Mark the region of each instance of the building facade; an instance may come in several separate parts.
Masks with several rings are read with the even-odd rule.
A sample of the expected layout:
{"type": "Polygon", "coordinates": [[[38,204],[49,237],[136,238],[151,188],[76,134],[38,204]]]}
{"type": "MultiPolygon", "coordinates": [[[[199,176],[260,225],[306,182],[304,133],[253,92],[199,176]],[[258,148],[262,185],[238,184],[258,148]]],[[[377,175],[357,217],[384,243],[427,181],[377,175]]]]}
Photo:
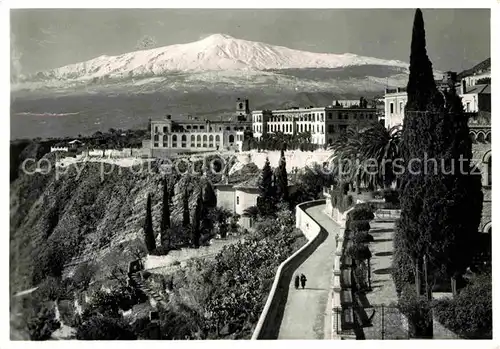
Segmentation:
{"type": "Polygon", "coordinates": [[[331,144],[344,132],[350,127],[355,127],[364,128],[378,121],[377,108],[365,108],[353,107],[345,108],[341,106],[329,106],[327,107],[316,107],[296,108],[281,110],[259,110],[253,111],[251,116],[253,136],[259,140],[266,134],[279,132],[292,135],[304,132],[310,132],[311,136],[311,142],[318,145],[331,144]]]}
{"type": "Polygon", "coordinates": [[[166,115],[164,119],[151,121],[151,137],[149,141],[143,142],[143,147],[147,147],[149,157],[164,157],[182,153],[199,152],[222,150],[236,150],[241,149],[243,140],[237,141],[240,132],[251,131],[251,121],[249,121],[249,105],[248,100],[242,100],[238,99],[236,105],[236,120],[221,121],[201,120],[196,117],[188,116],[186,120],[172,120],[171,115],[166,115]]]}

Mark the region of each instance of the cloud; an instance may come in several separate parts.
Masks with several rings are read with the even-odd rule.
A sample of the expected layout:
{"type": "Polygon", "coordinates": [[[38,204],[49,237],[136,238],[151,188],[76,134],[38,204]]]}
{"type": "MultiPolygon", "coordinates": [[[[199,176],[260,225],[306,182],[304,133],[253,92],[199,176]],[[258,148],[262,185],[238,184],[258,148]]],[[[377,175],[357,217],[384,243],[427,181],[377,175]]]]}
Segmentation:
{"type": "Polygon", "coordinates": [[[23,55],[22,51],[18,48],[16,38],[14,34],[11,34],[11,40],[10,44],[11,52],[11,60],[10,64],[11,74],[10,73],[11,82],[18,82],[22,74],[22,68],[21,59],[23,55]]]}

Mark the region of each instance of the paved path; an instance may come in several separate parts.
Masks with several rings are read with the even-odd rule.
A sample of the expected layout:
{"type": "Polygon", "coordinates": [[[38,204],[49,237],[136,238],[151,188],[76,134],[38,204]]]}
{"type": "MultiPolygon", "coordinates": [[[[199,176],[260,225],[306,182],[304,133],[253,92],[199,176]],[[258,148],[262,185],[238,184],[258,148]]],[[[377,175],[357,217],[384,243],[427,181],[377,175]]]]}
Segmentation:
{"type": "Polygon", "coordinates": [[[293,277],[291,283],[286,305],[279,333],[278,339],[331,339],[331,303],[332,283],[335,248],[335,237],[339,230],[339,226],[326,216],[323,212],[325,205],[317,205],[305,211],[329,232],[328,237],[298,269],[296,273],[304,273],[307,278],[306,289],[295,290],[293,277]]]}

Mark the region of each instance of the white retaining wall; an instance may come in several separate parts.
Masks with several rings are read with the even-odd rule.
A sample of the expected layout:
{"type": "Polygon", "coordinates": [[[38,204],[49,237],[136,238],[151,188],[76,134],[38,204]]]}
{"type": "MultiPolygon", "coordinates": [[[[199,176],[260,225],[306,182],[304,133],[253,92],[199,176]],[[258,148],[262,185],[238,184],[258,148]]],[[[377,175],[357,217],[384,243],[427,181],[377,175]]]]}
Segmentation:
{"type": "MultiPolygon", "coordinates": [[[[294,168],[302,168],[313,165],[315,163],[321,164],[326,161],[331,155],[333,151],[319,150],[311,152],[296,150],[285,151],[286,166],[288,171],[290,171],[294,168]]],[[[236,154],[238,162],[245,164],[252,162],[260,169],[262,169],[268,156],[270,165],[272,167],[278,167],[281,155],[281,151],[263,151],[259,152],[256,150],[252,150],[236,154]]]]}

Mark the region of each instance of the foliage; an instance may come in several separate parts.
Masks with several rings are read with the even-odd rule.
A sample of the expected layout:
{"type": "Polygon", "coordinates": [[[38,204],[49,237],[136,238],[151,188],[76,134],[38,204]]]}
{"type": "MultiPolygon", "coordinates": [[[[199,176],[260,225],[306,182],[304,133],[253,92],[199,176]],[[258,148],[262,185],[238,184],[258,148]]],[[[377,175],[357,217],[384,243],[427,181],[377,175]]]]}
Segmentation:
{"type": "Polygon", "coordinates": [[[475,278],[470,285],[461,290],[457,296],[452,299],[436,300],[433,307],[434,314],[440,323],[463,338],[474,339],[492,339],[492,292],[491,275],[485,274],[475,278]]]}
{"type": "Polygon", "coordinates": [[[54,309],[43,306],[39,311],[34,310],[35,314],[31,314],[27,324],[30,337],[30,339],[36,341],[49,340],[53,332],[60,328],[60,322],[55,319],[55,313],[54,309]]]}
{"type": "Polygon", "coordinates": [[[68,284],[63,282],[60,278],[48,277],[42,281],[35,292],[35,297],[40,301],[55,301],[55,300],[68,298],[69,294],[68,289],[68,284]]]}
{"type": "Polygon", "coordinates": [[[432,338],[432,322],[431,303],[423,296],[416,296],[415,287],[407,284],[402,291],[402,294],[398,302],[398,309],[405,315],[408,320],[410,336],[412,338],[432,338]]]}
{"type": "Polygon", "coordinates": [[[349,222],[354,221],[369,221],[374,219],[373,207],[369,204],[367,203],[363,203],[359,204],[356,204],[352,210],[347,214],[347,218],[349,222]]]}
{"type": "Polygon", "coordinates": [[[400,201],[399,196],[400,195],[398,190],[390,189],[385,189],[382,194],[384,199],[386,203],[389,203],[395,205],[400,205],[400,201]]]}
{"type": "Polygon", "coordinates": [[[97,315],[89,318],[85,321],[77,328],[76,337],[79,340],[135,340],[137,338],[132,329],[124,320],[117,318],[97,315]]]}
{"type": "Polygon", "coordinates": [[[373,242],[374,240],[373,236],[368,233],[369,232],[363,231],[361,232],[354,232],[352,239],[353,243],[356,244],[361,244],[373,242]]]}
{"type": "Polygon", "coordinates": [[[353,244],[347,248],[346,254],[356,261],[363,261],[372,257],[372,255],[368,247],[364,244],[353,244]]]}
{"type": "Polygon", "coordinates": [[[354,200],[352,196],[353,195],[347,195],[345,189],[346,188],[344,184],[346,183],[340,185],[340,187],[336,188],[330,193],[331,195],[331,199],[332,207],[336,208],[342,213],[346,211],[351,208],[354,204],[354,200]]]}
{"type": "Polygon", "coordinates": [[[204,192],[201,192],[197,200],[193,215],[192,223],[191,228],[191,244],[196,248],[200,246],[200,240],[202,232],[201,223],[203,219],[204,208],[203,203],[202,197],[204,192]]]}
{"type": "Polygon", "coordinates": [[[369,221],[365,220],[351,220],[347,222],[348,228],[351,231],[356,233],[359,232],[367,232],[369,231],[371,227],[370,226],[369,221]]]}
{"type": "Polygon", "coordinates": [[[415,266],[412,257],[408,252],[410,248],[406,239],[405,241],[404,235],[399,227],[399,220],[397,220],[395,224],[395,230],[393,240],[393,249],[392,272],[392,276],[395,286],[397,292],[400,293],[406,285],[415,282],[415,266]]]}
{"type": "Polygon", "coordinates": [[[186,228],[189,227],[190,223],[189,201],[189,195],[187,187],[186,187],[184,191],[183,200],[183,213],[182,226],[186,228]]]}
{"type": "Polygon", "coordinates": [[[283,149],[281,151],[279,165],[276,172],[276,192],[278,200],[287,202],[289,198],[288,187],[288,175],[286,169],[286,160],[285,155],[283,149]]]}
{"type": "Polygon", "coordinates": [[[162,245],[166,245],[167,249],[170,247],[170,238],[168,234],[171,223],[170,220],[170,189],[168,185],[167,181],[164,177],[163,182],[163,195],[161,225],[161,241],[162,245]]]}
{"type": "Polygon", "coordinates": [[[33,258],[34,262],[33,265],[32,284],[39,284],[44,278],[49,276],[56,277],[61,277],[65,262],[66,262],[65,252],[60,244],[48,242],[45,246],[39,246],[34,252],[33,258]]]}
{"type": "Polygon", "coordinates": [[[262,174],[259,183],[259,189],[260,193],[257,199],[257,206],[259,210],[259,214],[263,216],[271,215],[275,213],[276,195],[276,187],[274,181],[272,169],[271,169],[269,160],[267,157],[265,164],[262,170],[262,174]]]}
{"type": "Polygon", "coordinates": [[[75,270],[73,275],[71,278],[75,284],[79,289],[86,290],[90,284],[98,269],[98,267],[95,263],[89,262],[85,262],[78,265],[75,270]]]}
{"type": "Polygon", "coordinates": [[[131,287],[122,286],[112,290],[111,292],[107,292],[99,290],[94,292],[91,296],[91,301],[82,313],[82,319],[85,321],[91,317],[96,316],[103,316],[113,318],[120,318],[121,316],[120,311],[126,311],[132,308],[135,305],[147,301],[147,297],[141,290],[131,287]]]}
{"type": "Polygon", "coordinates": [[[153,228],[152,216],[151,207],[151,196],[148,192],[146,207],[146,215],[144,225],[144,234],[145,244],[148,250],[148,252],[152,252],[156,247],[156,243],[153,228]]]}
{"type": "Polygon", "coordinates": [[[307,166],[300,172],[296,174],[295,181],[295,190],[290,195],[290,206],[294,207],[298,204],[303,202],[320,199],[322,195],[324,187],[330,188],[331,186],[336,184],[334,177],[330,174],[330,170],[325,166],[315,163],[314,166],[307,166]]]}
{"type": "Polygon", "coordinates": [[[312,151],[320,149],[321,145],[311,143],[311,132],[301,132],[293,135],[291,134],[285,134],[282,132],[274,132],[272,133],[268,133],[262,136],[260,140],[253,139],[249,140],[249,149],[268,150],[294,150],[299,149],[302,151],[312,151]]]}

